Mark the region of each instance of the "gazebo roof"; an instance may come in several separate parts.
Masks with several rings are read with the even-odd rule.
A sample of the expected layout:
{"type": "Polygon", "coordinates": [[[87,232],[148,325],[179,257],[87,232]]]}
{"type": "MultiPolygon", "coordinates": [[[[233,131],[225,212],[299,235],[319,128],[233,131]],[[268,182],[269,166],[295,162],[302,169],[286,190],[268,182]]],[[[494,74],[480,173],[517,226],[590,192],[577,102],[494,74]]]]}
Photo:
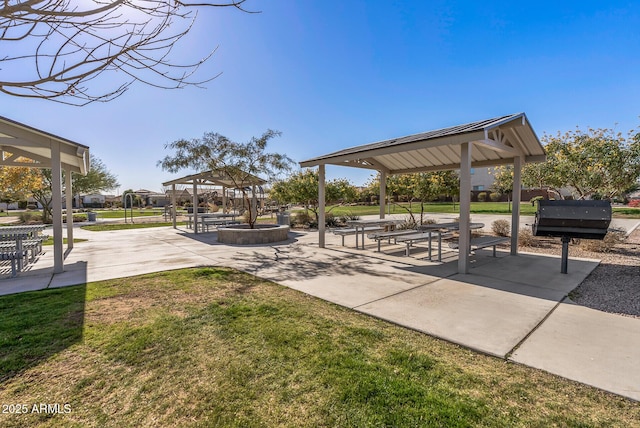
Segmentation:
{"type": "MultiPolygon", "coordinates": [[[[89,147],[4,117],[0,115],[0,166],[39,168],[50,168],[52,172],[52,177],[62,177],[62,171],[76,172],[86,175],[90,167],[89,147]]],[[[52,191],[52,202],[54,273],[60,273],[64,271],[64,257],[62,227],[62,184],[60,180],[54,178],[51,183],[52,191]]],[[[67,250],[73,249],[73,219],[72,210],[68,209],[66,214],[67,222],[67,250]]],[[[71,174],[66,173],[66,195],[67,207],[71,206],[72,185],[71,174]]]]}
{"type": "Polygon", "coordinates": [[[479,167],[513,163],[515,156],[521,156],[525,162],[540,162],[546,159],[544,149],[524,113],[519,113],[437,130],[377,142],[370,144],[349,148],[300,162],[301,167],[308,167],[326,164],[364,168],[382,171],[388,174],[397,174],[456,169],[460,167],[461,157],[459,147],[463,143],[472,142],[471,167],[479,167]]]}
{"type": "MultiPolygon", "coordinates": [[[[212,171],[207,171],[190,175],[162,183],[163,186],[167,186],[175,184],[184,184],[193,185],[194,183],[198,185],[215,185],[230,188],[236,187],[236,185],[232,179],[226,176],[223,176],[212,171]]],[[[248,185],[261,185],[266,184],[267,181],[248,173],[248,178],[244,183],[248,185]]]]}
{"type": "Polygon", "coordinates": [[[67,168],[74,172],[85,174],[89,171],[89,147],[1,116],[0,117],[0,166],[23,166],[41,168],[51,168],[52,142],[60,143],[60,158],[62,168],[67,168]],[[28,158],[35,162],[24,162],[19,158],[28,158]]]}

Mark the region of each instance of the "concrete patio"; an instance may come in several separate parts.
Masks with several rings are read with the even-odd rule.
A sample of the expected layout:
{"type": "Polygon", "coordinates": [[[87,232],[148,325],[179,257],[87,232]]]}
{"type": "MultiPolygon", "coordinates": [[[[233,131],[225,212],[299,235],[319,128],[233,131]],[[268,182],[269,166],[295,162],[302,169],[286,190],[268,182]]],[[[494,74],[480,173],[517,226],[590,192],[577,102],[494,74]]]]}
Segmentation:
{"type": "Polygon", "coordinates": [[[598,261],[570,259],[568,275],[560,275],[560,261],[557,257],[526,254],[515,256],[500,251],[495,259],[490,249],[478,251],[471,259],[470,275],[457,274],[457,252],[445,252],[442,263],[429,262],[424,251],[417,248],[410,257],[405,257],[402,247],[383,246],[383,253],[375,252],[376,244],[369,240],[367,250],[356,250],[348,238],[346,247],[341,246],[339,237],[327,235],[327,248],[318,248],[318,232],[291,232],[289,241],[267,246],[230,246],[217,243],[215,233],[193,235],[188,229],[154,228],[107,232],[91,232],[76,228],[74,237],[89,240],[77,244],[65,259],[65,272],[53,275],[53,251],[47,250],[35,264],[17,278],[0,280],[0,295],[195,266],[218,265],[233,267],[331,302],[492,355],[540,369],[640,401],[640,320],[606,313],[571,304],[566,297],[597,265],[598,261]]]}

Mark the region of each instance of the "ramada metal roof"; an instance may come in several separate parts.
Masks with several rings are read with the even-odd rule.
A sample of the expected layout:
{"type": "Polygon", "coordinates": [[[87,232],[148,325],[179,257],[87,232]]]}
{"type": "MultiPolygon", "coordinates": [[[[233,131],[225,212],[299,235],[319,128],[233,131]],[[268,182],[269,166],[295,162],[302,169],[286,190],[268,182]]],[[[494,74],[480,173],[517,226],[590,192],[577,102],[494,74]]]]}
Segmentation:
{"type": "Polygon", "coordinates": [[[85,175],[90,167],[89,147],[10,119],[0,116],[0,166],[23,166],[39,168],[51,168],[52,142],[60,142],[60,158],[62,167],[85,175]],[[23,158],[29,159],[34,162],[25,162],[23,158]]]}
{"type": "MultiPolygon", "coordinates": [[[[223,186],[228,188],[232,188],[236,187],[235,183],[231,178],[223,176],[213,171],[206,171],[195,174],[192,174],[187,176],[175,179],[162,183],[163,186],[167,186],[175,184],[191,185],[195,184],[200,185],[210,185],[223,186]]],[[[264,185],[267,181],[259,177],[246,173],[246,177],[243,181],[243,185],[264,185]]]]}
{"type": "Polygon", "coordinates": [[[513,163],[514,157],[521,156],[524,162],[543,162],[546,158],[545,151],[524,113],[514,114],[426,132],[349,148],[300,162],[301,167],[309,167],[325,164],[348,166],[384,171],[388,174],[397,174],[454,169],[459,168],[461,159],[459,145],[472,141],[471,167],[479,167],[513,163]]]}

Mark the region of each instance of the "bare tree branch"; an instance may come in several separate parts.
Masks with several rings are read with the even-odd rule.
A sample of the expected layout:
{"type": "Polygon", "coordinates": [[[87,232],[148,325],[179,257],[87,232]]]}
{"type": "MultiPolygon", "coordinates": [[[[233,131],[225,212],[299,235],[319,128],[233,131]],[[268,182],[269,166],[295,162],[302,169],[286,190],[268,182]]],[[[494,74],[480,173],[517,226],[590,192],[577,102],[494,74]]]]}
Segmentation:
{"type": "Polygon", "coordinates": [[[213,2],[188,3],[177,0],[4,0],[0,2],[0,93],[29,98],[42,98],[73,105],[84,105],[97,101],[106,102],[119,97],[136,81],[158,88],[176,89],[192,86],[200,86],[216,78],[220,74],[197,79],[196,74],[201,65],[210,59],[216,51],[216,46],[203,58],[187,63],[176,63],[171,57],[174,47],[192,30],[199,8],[234,8],[246,13],[256,13],[244,9],[245,0],[229,0],[221,3],[213,2]],[[120,81],[106,89],[98,79],[105,74],[120,76],[120,81]]]}

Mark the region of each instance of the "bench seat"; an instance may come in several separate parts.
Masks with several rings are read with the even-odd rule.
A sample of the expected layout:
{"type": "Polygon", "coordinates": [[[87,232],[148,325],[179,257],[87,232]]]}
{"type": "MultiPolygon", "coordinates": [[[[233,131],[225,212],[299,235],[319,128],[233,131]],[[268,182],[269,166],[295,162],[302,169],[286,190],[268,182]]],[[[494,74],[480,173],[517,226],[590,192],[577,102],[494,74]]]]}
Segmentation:
{"type": "Polygon", "coordinates": [[[369,239],[377,241],[378,247],[377,251],[380,252],[381,241],[394,239],[394,243],[397,242],[396,238],[400,236],[409,235],[414,234],[419,232],[415,229],[406,229],[404,230],[382,231],[372,233],[367,235],[369,239]]]}
{"type": "Polygon", "coordinates": [[[229,225],[240,224],[240,222],[236,220],[224,219],[208,218],[204,218],[201,222],[202,232],[208,232],[211,225],[215,227],[220,226],[225,226],[229,225]]]}
{"type": "Polygon", "coordinates": [[[24,263],[34,262],[37,255],[42,254],[42,242],[48,238],[47,236],[41,236],[34,238],[21,239],[21,250],[19,252],[15,241],[0,241],[0,253],[2,253],[2,260],[12,260],[12,265],[14,260],[18,260],[18,268],[22,270],[24,263]]]}
{"type": "MultiPolygon", "coordinates": [[[[502,243],[507,242],[511,239],[507,237],[491,236],[483,236],[476,238],[472,238],[470,241],[470,250],[473,251],[480,249],[489,247],[493,247],[493,257],[496,257],[496,246],[502,243]]],[[[449,244],[451,248],[455,249],[459,249],[459,242],[449,244]]]]}
{"type": "MultiPolygon", "coordinates": [[[[453,236],[452,233],[440,233],[436,231],[430,232],[420,232],[409,234],[399,236],[395,238],[396,242],[400,243],[401,242],[406,244],[405,256],[410,256],[410,249],[413,244],[419,242],[429,241],[429,245],[431,246],[431,241],[435,239],[438,240],[438,260],[441,261],[441,239],[453,236]]],[[[431,251],[429,251],[429,257],[431,257],[431,251]]]]}
{"type": "Polygon", "coordinates": [[[0,260],[5,261],[10,261],[11,263],[12,277],[15,277],[17,274],[17,268],[16,266],[17,260],[21,258],[19,254],[17,252],[13,251],[14,252],[9,251],[8,252],[4,252],[0,253],[0,260]]]}
{"type": "MultiPolygon", "coordinates": [[[[341,236],[342,240],[342,246],[344,246],[344,237],[348,235],[353,235],[357,232],[355,228],[338,228],[340,229],[335,229],[333,230],[333,234],[340,236],[341,236]]],[[[384,228],[377,226],[370,226],[364,228],[364,232],[382,231],[384,228]]],[[[358,230],[359,233],[362,230],[358,230]]]]}

